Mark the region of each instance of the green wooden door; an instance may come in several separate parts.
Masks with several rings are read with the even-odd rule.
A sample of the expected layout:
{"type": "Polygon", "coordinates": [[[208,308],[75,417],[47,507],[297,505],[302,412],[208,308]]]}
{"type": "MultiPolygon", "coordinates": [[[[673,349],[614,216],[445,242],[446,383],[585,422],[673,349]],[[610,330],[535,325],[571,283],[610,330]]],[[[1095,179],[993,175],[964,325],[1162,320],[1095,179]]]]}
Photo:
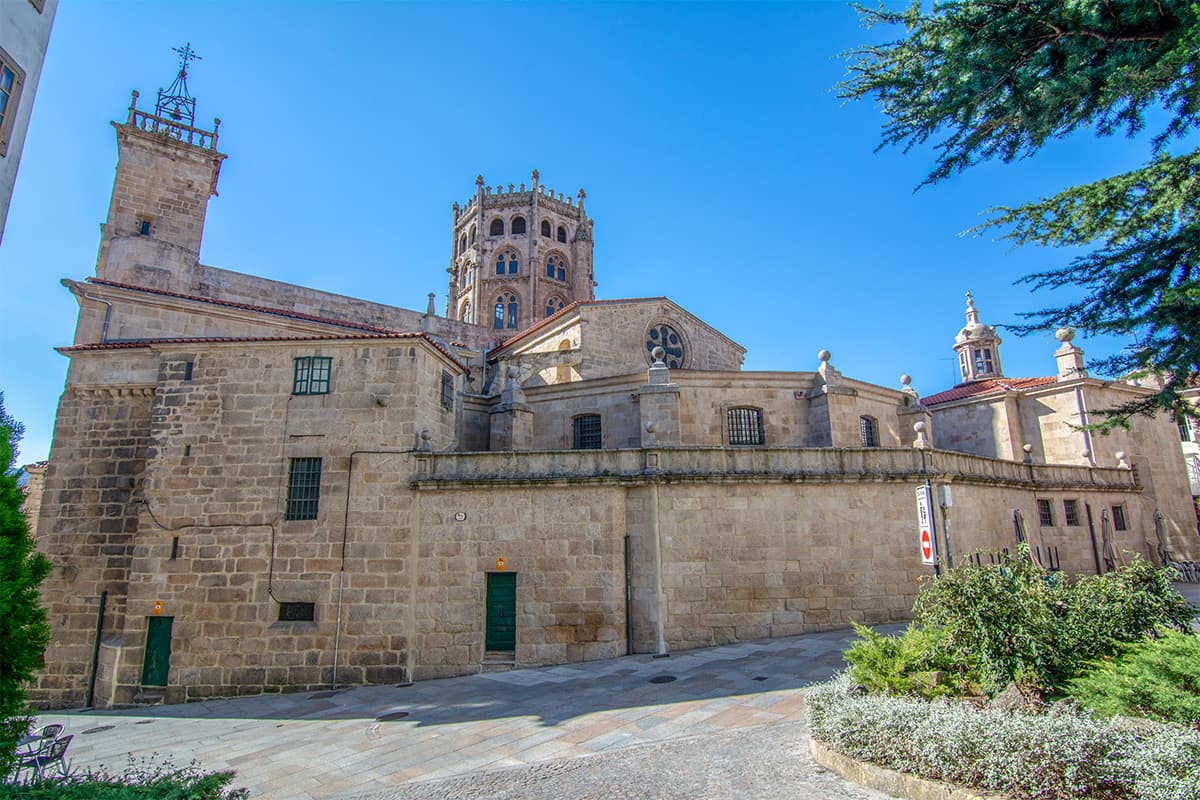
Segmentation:
{"type": "Polygon", "coordinates": [[[168,678],[173,617],[152,616],[148,618],[148,628],[141,684],[145,686],[167,686],[168,678]]]}
{"type": "Polygon", "coordinates": [[[488,573],[486,588],[486,610],[485,651],[515,651],[516,573],[488,573]]]}

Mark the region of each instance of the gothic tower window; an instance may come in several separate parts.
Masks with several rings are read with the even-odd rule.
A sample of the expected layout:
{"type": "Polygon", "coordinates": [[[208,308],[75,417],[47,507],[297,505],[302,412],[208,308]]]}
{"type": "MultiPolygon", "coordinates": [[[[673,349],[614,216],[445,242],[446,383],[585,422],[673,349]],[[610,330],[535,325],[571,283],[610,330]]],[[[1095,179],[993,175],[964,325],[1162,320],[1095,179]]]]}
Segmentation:
{"type": "Polygon", "coordinates": [[[562,243],[566,243],[567,239],[567,234],[566,230],[564,226],[558,226],[557,231],[557,241],[562,243]]]}
{"type": "Polygon", "coordinates": [[[494,328],[498,329],[505,328],[513,329],[517,328],[518,302],[515,294],[506,293],[499,296],[495,304],[494,313],[494,328]]]}
{"type": "Polygon", "coordinates": [[[463,322],[471,323],[473,322],[472,309],[470,302],[466,302],[462,307],[460,318],[463,322]]]}
{"type": "Polygon", "coordinates": [[[467,236],[465,233],[460,237],[459,246],[459,252],[460,254],[466,251],[467,247],[467,236]]]}
{"type": "Polygon", "coordinates": [[[546,272],[547,277],[560,281],[566,281],[566,266],[563,257],[552,255],[547,259],[546,272]]]}
{"type": "Polygon", "coordinates": [[[476,241],[476,228],[474,224],[472,224],[469,230],[468,235],[469,243],[473,245],[476,241]]]}
{"type": "Polygon", "coordinates": [[[543,237],[550,238],[552,237],[552,226],[548,220],[543,220],[541,223],[541,234],[543,237]]]}
{"type": "Polygon", "coordinates": [[[548,317],[563,309],[564,303],[562,299],[556,296],[551,296],[546,303],[545,316],[548,317]]]}
{"type": "Polygon", "coordinates": [[[504,235],[504,222],[501,218],[496,218],[491,221],[489,231],[489,235],[494,236],[500,236],[504,235]]]}
{"type": "Polygon", "coordinates": [[[524,235],[526,232],[526,220],[521,216],[517,216],[512,220],[510,228],[513,235],[524,235]]]}
{"type": "Polygon", "coordinates": [[[496,275],[515,274],[518,272],[519,264],[516,252],[509,251],[500,253],[497,257],[496,266],[496,275]]]}

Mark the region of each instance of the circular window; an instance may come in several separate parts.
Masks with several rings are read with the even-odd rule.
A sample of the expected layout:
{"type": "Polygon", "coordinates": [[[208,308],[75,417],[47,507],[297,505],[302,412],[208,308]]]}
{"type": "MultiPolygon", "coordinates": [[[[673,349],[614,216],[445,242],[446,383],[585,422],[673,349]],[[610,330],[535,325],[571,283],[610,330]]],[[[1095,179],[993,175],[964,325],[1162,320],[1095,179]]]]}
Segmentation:
{"type": "Polygon", "coordinates": [[[653,361],[651,354],[655,347],[661,347],[665,350],[664,363],[668,368],[682,368],[685,360],[685,350],[682,338],[675,329],[668,325],[660,323],[652,326],[648,331],[646,337],[646,351],[649,358],[653,361]]]}

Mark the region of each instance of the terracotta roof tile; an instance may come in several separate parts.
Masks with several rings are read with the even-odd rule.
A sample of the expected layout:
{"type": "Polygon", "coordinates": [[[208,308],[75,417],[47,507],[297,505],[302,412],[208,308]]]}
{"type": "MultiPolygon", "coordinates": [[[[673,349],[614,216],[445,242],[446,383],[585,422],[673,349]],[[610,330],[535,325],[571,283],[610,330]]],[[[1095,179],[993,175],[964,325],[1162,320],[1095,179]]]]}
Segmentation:
{"type": "Polygon", "coordinates": [[[1005,391],[1019,391],[1056,383],[1058,379],[1054,376],[1025,378],[1006,378],[988,379],[959,385],[947,390],[919,399],[922,405],[931,406],[963,399],[1001,393],[1005,391]]]}
{"type": "Polygon", "coordinates": [[[93,277],[89,277],[85,280],[90,283],[142,292],[164,296],[267,314],[379,333],[396,333],[396,330],[367,324],[322,317],[284,309],[223,300],[107,280],[93,277]]]}
{"type": "Polygon", "coordinates": [[[418,332],[400,333],[400,332],[389,333],[337,334],[288,337],[193,337],[144,339],[116,342],[96,343],[55,348],[59,353],[66,354],[82,352],[148,348],[158,345],[222,344],[229,343],[292,343],[330,341],[371,341],[413,339],[421,339],[427,342],[466,372],[466,367],[448,350],[426,334],[418,332]]]}

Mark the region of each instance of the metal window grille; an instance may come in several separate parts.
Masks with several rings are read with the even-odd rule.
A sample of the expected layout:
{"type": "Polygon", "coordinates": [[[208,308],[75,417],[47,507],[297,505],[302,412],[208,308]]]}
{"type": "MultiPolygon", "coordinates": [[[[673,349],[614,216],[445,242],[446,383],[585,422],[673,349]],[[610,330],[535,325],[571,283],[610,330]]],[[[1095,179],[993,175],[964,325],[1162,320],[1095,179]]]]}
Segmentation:
{"type": "Polygon", "coordinates": [[[290,463],[286,512],[286,520],[309,520],[317,518],[318,512],[321,465],[322,458],[293,458],[290,463]]]}
{"type": "Polygon", "coordinates": [[[601,415],[583,415],[573,419],[573,449],[600,449],[602,441],[601,415]]]}
{"type": "Polygon", "coordinates": [[[294,358],[294,378],[292,395],[305,395],[328,394],[330,387],[332,357],[326,357],[309,356],[294,358]]]}
{"type": "Polygon", "coordinates": [[[877,425],[873,418],[864,416],[860,418],[860,438],[862,447],[876,447],[879,445],[877,425]]]}
{"type": "Polygon", "coordinates": [[[729,444],[734,445],[763,445],[763,437],[761,411],[755,408],[733,408],[728,410],[727,419],[729,444]]]}
{"type": "Polygon", "coordinates": [[[443,371],[441,382],[441,404],[443,408],[449,410],[454,408],[454,381],[453,377],[449,372],[443,371]]]}
{"type": "Polygon", "coordinates": [[[1039,524],[1045,527],[1054,526],[1053,511],[1051,501],[1047,499],[1038,499],[1037,503],[1039,518],[1039,524]]]}
{"type": "Polygon", "coordinates": [[[1063,500],[1065,524],[1069,526],[1076,526],[1080,525],[1078,502],[1072,499],[1063,500]]]}
{"type": "Polygon", "coordinates": [[[1113,523],[1114,530],[1120,531],[1124,531],[1128,529],[1127,523],[1123,506],[1119,505],[1112,505],[1113,523]]]}
{"type": "Polygon", "coordinates": [[[315,603],[311,602],[280,602],[279,607],[279,621],[315,621],[315,603]]]}

